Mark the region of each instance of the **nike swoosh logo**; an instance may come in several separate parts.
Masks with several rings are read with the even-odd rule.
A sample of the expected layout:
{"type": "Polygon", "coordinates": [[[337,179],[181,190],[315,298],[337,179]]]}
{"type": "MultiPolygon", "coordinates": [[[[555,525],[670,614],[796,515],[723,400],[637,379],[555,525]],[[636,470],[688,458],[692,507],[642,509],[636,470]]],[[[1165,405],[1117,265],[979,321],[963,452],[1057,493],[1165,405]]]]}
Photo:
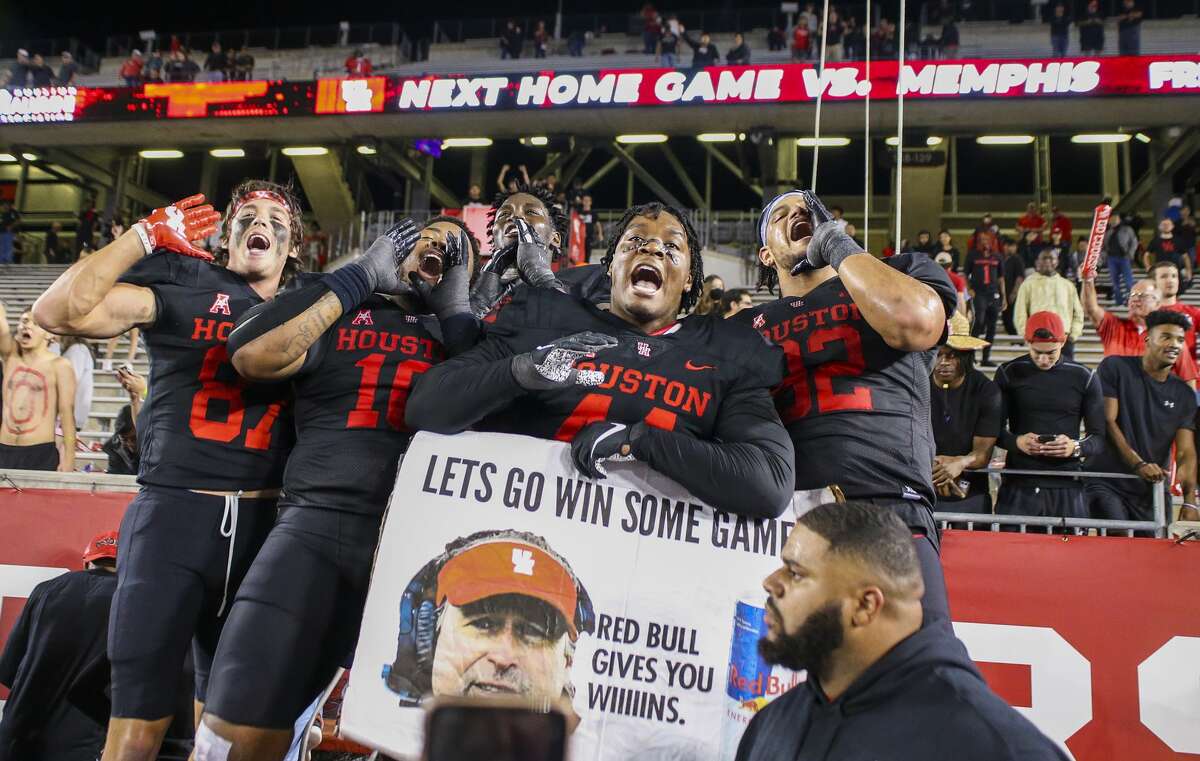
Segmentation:
{"type": "Polygon", "coordinates": [[[685,364],[686,369],[691,371],[695,371],[712,370],[716,367],[712,365],[698,365],[694,364],[690,359],[685,364]]]}

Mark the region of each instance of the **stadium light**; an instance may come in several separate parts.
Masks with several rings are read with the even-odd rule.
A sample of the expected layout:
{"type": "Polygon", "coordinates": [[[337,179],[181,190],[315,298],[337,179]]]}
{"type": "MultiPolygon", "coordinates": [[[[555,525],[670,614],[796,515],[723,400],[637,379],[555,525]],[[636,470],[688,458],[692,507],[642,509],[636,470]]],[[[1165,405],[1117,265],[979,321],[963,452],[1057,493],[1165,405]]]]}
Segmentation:
{"type": "Polygon", "coordinates": [[[711,143],[718,142],[732,142],[738,139],[737,133],[703,133],[696,136],[697,140],[701,142],[711,143]]]}
{"type": "Polygon", "coordinates": [[[1116,133],[1087,133],[1085,134],[1078,134],[1071,137],[1071,142],[1079,144],[1095,144],[1124,143],[1130,141],[1132,136],[1128,134],[1116,133]]]}
{"type": "Polygon", "coordinates": [[[210,150],[210,155],[215,158],[242,158],[246,155],[244,149],[238,148],[215,148],[210,150]]]}
{"type": "Polygon", "coordinates": [[[288,147],[282,149],[283,155],[291,157],[316,156],[326,155],[329,152],[327,148],[320,146],[302,146],[298,147],[288,147]]]}
{"type": "MultiPolygon", "coordinates": [[[[925,141],[926,146],[930,147],[934,147],[942,144],[943,138],[939,136],[928,136],[925,141]]],[[[899,145],[899,141],[896,136],[892,136],[885,139],[886,146],[896,147],[899,145]]]]}
{"type": "Polygon", "coordinates": [[[21,154],[22,158],[23,158],[27,161],[37,161],[39,157],[35,154],[26,152],[21,154]]]}
{"type": "Polygon", "coordinates": [[[984,135],[976,138],[976,142],[981,145],[1026,145],[1034,142],[1035,138],[1031,135],[984,135]]]}
{"type": "Polygon", "coordinates": [[[357,146],[356,150],[360,155],[364,155],[368,156],[377,154],[377,150],[374,146],[365,144],[357,146]]]}
{"type": "Polygon", "coordinates": [[[175,149],[147,149],[139,151],[139,156],[146,159],[175,159],[183,157],[183,152],[175,149]]]}
{"type": "Polygon", "coordinates": [[[1151,142],[1151,137],[1142,132],[1138,132],[1134,134],[1134,138],[1143,143],[1147,143],[1147,144],[1151,142]]]}
{"type": "Polygon", "coordinates": [[[13,154],[7,153],[0,153],[0,163],[9,163],[16,162],[17,158],[13,154]]]}
{"type": "Polygon", "coordinates": [[[442,140],[442,148],[464,148],[487,147],[493,144],[492,138],[480,137],[478,138],[449,138],[442,140]]]}
{"type": "Polygon", "coordinates": [[[802,137],[796,139],[796,144],[801,147],[844,147],[850,144],[850,139],[846,137],[822,137],[818,138],[812,137],[802,137]]]}
{"type": "Polygon", "coordinates": [[[639,144],[662,143],[668,141],[668,136],[664,134],[626,134],[615,137],[616,142],[623,144],[639,144]]]}
{"type": "Polygon", "coordinates": [[[547,136],[532,136],[530,137],[525,137],[520,139],[520,143],[535,146],[547,146],[549,141],[547,136]]]}

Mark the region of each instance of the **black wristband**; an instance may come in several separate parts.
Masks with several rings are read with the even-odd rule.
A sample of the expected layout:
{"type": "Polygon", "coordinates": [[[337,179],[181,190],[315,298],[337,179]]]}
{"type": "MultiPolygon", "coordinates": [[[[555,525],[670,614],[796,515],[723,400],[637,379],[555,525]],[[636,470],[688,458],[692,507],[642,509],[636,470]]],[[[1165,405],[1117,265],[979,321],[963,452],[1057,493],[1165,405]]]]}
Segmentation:
{"type": "Polygon", "coordinates": [[[370,279],[364,267],[359,262],[352,262],[325,276],[324,283],[338,298],[342,306],[344,313],[363,302],[371,294],[372,288],[370,279]]]}

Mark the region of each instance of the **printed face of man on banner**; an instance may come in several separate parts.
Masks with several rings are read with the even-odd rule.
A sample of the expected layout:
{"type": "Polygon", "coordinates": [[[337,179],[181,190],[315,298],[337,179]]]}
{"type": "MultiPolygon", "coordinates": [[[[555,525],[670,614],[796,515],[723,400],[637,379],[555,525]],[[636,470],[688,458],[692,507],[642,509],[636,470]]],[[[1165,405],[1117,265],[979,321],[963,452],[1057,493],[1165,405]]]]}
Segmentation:
{"type": "Polygon", "coordinates": [[[409,587],[424,586],[425,601],[413,605],[433,612],[432,637],[421,631],[429,622],[415,624],[418,655],[412,669],[405,669],[399,656],[393,668],[418,673],[396,673],[411,685],[427,685],[434,696],[519,696],[544,705],[575,695],[570,672],[579,633],[593,631],[591,602],[565,561],[552,552],[541,537],[512,531],[486,532],[451,543],[445,558],[424,572],[435,572],[430,586],[417,580],[409,587]]]}

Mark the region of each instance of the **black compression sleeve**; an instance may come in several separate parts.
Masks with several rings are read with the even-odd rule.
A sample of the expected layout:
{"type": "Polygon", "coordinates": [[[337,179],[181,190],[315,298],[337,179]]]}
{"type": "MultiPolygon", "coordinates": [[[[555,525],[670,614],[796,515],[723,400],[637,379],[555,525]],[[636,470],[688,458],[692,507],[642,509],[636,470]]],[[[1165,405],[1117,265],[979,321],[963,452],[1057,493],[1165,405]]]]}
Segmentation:
{"type": "Polygon", "coordinates": [[[651,428],[634,445],[635,457],[676,481],[714,508],[757,518],[779,516],[789,505],[795,482],[795,456],[793,444],[779,418],[768,391],[764,388],[734,390],[723,400],[716,426],[714,440],[701,440],[687,434],[651,428]]]}
{"type": "Polygon", "coordinates": [[[293,290],[285,290],[270,301],[257,305],[243,314],[230,334],[226,344],[228,353],[231,357],[242,347],[301,314],[313,305],[330,290],[323,279],[293,290]]]}
{"type": "Polygon", "coordinates": [[[442,340],[448,356],[456,356],[474,347],[481,337],[481,323],[470,313],[465,314],[457,314],[440,321],[442,340]]]}
{"type": "Polygon", "coordinates": [[[526,391],[517,384],[511,372],[512,351],[502,339],[492,336],[469,351],[438,364],[418,376],[412,388],[406,408],[405,423],[410,429],[452,434],[465,430],[483,418],[505,407],[526,391]]]}
{"type": "Polygon", "coordinates": [[[1081,457],[1088,458],[1099,455],[1106,447],[1107,426],[1104,410],[1104,399],[1101,381],[1094,371],[1090,376],[1085,389],[1083,411],[1085,435],[1080,441],[1081,457]]]}

